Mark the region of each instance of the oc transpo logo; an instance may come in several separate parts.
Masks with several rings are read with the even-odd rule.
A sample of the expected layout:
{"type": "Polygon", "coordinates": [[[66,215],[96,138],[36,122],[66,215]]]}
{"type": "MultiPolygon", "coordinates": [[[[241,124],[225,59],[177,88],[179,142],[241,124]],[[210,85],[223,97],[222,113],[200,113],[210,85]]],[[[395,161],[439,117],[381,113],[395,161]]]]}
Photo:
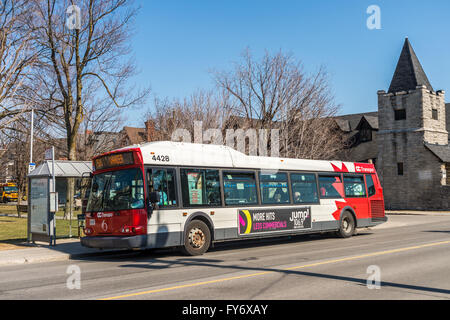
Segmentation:
{"type": "Polygon", "coordinates": [[[113,214],[112,213],[108,213],[98,212],[97,215],[98,218],[109,218],[113,216],[113,214]]]}

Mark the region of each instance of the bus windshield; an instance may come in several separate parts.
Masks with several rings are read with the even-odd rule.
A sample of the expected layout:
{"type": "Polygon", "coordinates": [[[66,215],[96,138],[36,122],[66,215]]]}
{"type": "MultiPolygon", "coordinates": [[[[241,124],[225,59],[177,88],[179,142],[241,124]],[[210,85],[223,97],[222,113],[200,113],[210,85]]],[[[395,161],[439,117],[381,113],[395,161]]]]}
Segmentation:
{"type": "Polygon", "coordinates": [[[92,183],[91,190],[87,206],[87,212],[112,211],[132,209],[142,209],[145,207],[144,202],[144,187],[142,171],[137,168],[108,172],[100,174],[94,176],[92,183]]]}
{"type": "Polygon", "coordinates": [[[18,192],[18,188],[16,187],[6,186],[8,187],[4,187],[4,191],[7,193],[16,193],[18,192]]]}

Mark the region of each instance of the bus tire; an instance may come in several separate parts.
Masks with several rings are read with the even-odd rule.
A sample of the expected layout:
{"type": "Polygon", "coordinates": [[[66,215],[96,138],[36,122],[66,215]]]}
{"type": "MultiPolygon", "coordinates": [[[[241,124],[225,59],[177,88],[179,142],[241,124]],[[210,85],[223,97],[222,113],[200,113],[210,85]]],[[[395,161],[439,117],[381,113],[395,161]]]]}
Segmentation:
{"type": "Polygon", "coordinates": [[[205,253],[209,249],[211,241],[211,232],[209,228],[203,221],[199,220],[192,220],[188,225],[184,237],[184,244],[181,249],[184,254],[191,256],[201,255],[205,253]]]}
{"type": "Polygon", "coordinates": [[[352,236],[355,232],[356,226],[355,220],[353,216],[350,212],[346,211],[345,211],[342,216],[340,220],[340,226],[338,232],[337,230],[337,235],[342,238],[348,238],[352,236]]]}

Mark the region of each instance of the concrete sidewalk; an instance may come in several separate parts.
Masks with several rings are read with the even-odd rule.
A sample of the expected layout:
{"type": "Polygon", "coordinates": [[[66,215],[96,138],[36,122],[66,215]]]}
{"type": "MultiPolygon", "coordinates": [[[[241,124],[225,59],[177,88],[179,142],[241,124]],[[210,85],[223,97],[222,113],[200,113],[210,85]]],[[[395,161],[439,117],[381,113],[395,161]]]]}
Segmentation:
{"type": "Polygon", "coordinates": [[[410,210],[386,210],[385,213],[387,215],[418,215],[437,216],[450,216],[450,211],[428,211],[410,210]]]}
{"type": "Polygon", "coordinates": [[[103,250],[88,248],[81,246],[79,239],[71,239],[67,240],[56,240],[57,245],[53,247],[43,244],[28,244],[24,243],[20,249],[9,249],[0,251],[0,266],[4,266],[28,263],[33,263],[55,261],[61,261],[84,257],[116,254],[120,252],[131,252],[128,250],[103,250]]]}

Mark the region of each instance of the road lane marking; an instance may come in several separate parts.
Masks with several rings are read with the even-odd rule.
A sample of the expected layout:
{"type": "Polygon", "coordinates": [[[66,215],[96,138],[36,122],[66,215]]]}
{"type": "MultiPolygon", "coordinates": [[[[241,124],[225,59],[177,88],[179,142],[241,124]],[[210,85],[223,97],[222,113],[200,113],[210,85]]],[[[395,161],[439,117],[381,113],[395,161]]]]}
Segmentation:
{"type": "MultiPolygon", "coordinates": [[[[408,247],[395,249],[376,252],[360,255],[337,259],[323,261],[321,262],[286,268],[282,270],[293,270],[323,265],[355,260],[371,257],[402,252],[447,244],[450,244],[450,240],[444,241],[408,247]]],[[[126,298],[143,295],[175,290],[184,288],[195,287],[204,285],[217,283],[239,279],[248,278],[279,272],[277,269],[272,271],[268,271],[244,275],[199,282],[188,284],[157,289],[122,295],[100,299],[101,300],[112,300],[126,298]]]]}

